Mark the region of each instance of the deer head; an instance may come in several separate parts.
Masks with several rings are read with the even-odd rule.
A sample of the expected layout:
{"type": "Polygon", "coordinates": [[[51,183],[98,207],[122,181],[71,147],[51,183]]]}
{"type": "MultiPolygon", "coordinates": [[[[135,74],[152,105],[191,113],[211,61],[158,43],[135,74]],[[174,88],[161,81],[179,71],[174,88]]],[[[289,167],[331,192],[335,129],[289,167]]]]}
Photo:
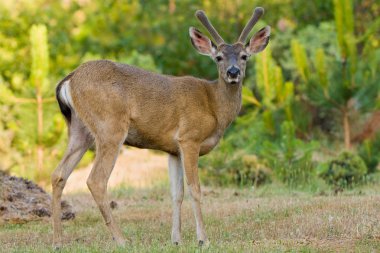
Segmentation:
{"type": "Polygon", "coordinates": [[[189,28],[189,32],[192,44],[199,53],[210,57],[214,60],[218,67],[219,77],[229,84],[240,84],[244,78],[245,75],[246,63],[250,56],[260,52],[265,49],[269,41],[270,33],[270,26],[266,26],[259,31],[251,38],[247,44],[245,43],[247,36],[264,12],[264,8],[256,7],[251,18],[243,30],[237,42],[233,44],[227,44],[212,25],[203,11],[199,10],[196,12],[196,16],[205,27],[215,41],[215,43],[206,36],[201,33],[200,31],[193,27],[189,28]]]}

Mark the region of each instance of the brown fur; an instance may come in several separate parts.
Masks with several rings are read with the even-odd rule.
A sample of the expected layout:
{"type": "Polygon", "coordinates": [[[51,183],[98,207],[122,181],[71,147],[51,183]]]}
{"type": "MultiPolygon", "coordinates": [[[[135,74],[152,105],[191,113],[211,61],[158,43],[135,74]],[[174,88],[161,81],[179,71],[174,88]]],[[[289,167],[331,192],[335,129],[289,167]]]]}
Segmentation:
{"type": "Polygon", "coordinates": [[[96,148],[96,158],[94,166],[88,179],[87,184],[101,212],[107,225],[118,244],[124,244],[123,235],[113,219],[106,195],[107,183],[122,144],[144,148],[161,150],[169,153],[169,170],[173,200],[173,219],[172,242],[180,244],[180,212],[183,195],[183,174],[186,179],[192,199],[197,228],[197,237],[200,245],[208,242],[204,227],[200,205],[201,194],[198,173],[198,158],[212,150],[217,144],[227,127],[236,117],[240,111],[242,82],[245,72],[246,58],[242,58],[242,53],[246,56],[264,49],[262,40],[269,37],[270,29],[266,27],[251,39],[251,46],[244,47],[241,42],[232,45],[222,44],[216,49],[209,39],[198,31],[192,28],[190,34],[194,46],[199,52],[211,56],[216,62],[216,57],[224,57],[217,64],[219,72],[219,80],[209,81],[189,76],[177,77],[157,74],[135,67],[106,60],[92,61],[80,66],[59,84],[57,91],[65,92],[66,100],[57,94],[61,109],[70,110],[69,141],[67,152],[52,176],[54,244],[58,247],[61,243],[62,229],[59,217],[61,212],[59,204],[63,189],[68,177],[87,149],[95,142],[96,148]],[[229,82],[228,69],[232,66],[240,69],[240,75],[229,82]],[[67,93],[71,94],[72,101],[68,104],[67,93]]]}
{"type": "Polygon", "coordinates": [[[241,85],[232,86],[221,80],[212,82],[188,76],[180,77],[164,76],[131,66],[112,62],[107,60],[100,60],[85,63],[76,70],[70,80],[70,84],[75,110],[78,116],[90,130],[96,138],[100,138],[107,129],[109,121],[113,130],[112,134],[116,135],[128,133],[125,144],[141,148],[158,149],[175,155],[179,153],[177,141],[189,139],[201,143],[201,150],[200,155],[206,154],[217,144],[217,140],[211,143],[202,143],[208,138],[214,135],[219,139],[222,135],[225,129],[237,115],[241,106],[241,85]]]}

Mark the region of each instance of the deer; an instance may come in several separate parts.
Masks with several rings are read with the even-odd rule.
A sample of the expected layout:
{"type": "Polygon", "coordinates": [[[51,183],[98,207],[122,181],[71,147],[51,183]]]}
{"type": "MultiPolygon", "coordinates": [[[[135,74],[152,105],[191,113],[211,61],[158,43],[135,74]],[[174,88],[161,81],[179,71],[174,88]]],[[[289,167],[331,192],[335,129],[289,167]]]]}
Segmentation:
{"type": "Polygon", "coordinates": [[[189,28],[190,41],[198,53],[208,56],[216,63],[218,71],[218,80],[210,81],[191,76],[178,77],[153,73],[140,68],[107,60],[99,60],[87,62],[81,65],[59,82],[56,89],[56,96],[61,112],[65,118],[68,129],[68,144],[64,156],[51,176],[52,190],[52,208],[53,246],[59,249],[62,245],[61,203],[62,192],[68,178],[89,147],[95,146],[96,155],[93,167],[87,181],[87,185],[115,242],[122,247],[126,241],[111,212],[107,195],[107,184],[121,147],[125,145],[139,148],[160,150],[168,153],[168,167],[172,205],[172,219],[171,240],[174,245],[181,244],[181,207],[184,195],[184,177],[190,195],[195,219],[197,241],[200,246],[209,244],[205,229],[201,208],[201,190],[198,172],[198,157],[208,154],[218,143],[226,129],[239,114],[242,103],[242,83],[245,76],[246,65],[249,57],[264,50],[269,42],[271,26],[266,26],[253,35],[247,44],[246,40],[253,27],[264,13],[263,7],[256,7],[235,44],[229,44],[225,42],[210,22],[204,11],[198,10],[195,15],[211,35],[213,41],[193,27],[189,28]]]}

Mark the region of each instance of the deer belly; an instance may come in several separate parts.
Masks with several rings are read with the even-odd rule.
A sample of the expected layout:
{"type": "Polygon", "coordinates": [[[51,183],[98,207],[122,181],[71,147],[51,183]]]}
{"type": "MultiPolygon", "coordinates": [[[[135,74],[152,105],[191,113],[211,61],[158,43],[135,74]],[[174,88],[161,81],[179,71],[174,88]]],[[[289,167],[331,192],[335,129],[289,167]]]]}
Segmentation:
{"type": "MultiPolygon", "coordinates": [[[[178,155],[178,146],[175,141],[175,133],[171,133],[171,131],[167,132],[166,135],[159,134],[155,135],[149,135],[145,134],[137,129],[138,128],[131,127],[128,131],[127,139],[125,140],[124,144],[140,148],[147,149],[151,149],[160,150],[174,155],[178,155]]],[[[220,139],[221,135],[216,133],[210,136],[204,140],[201,144],[200,151],[200,155],[204,155],[210,152],[218,143],[220,139]]]]}
{"type": "Polygon", "coordinates": [[[132,146],[145,149],[152,149],[164,151],[172,154],[176,155],[177,151],[177,147],[174,142],[172,138],[165,138],[158,134],[151,136],[153,135],[148,136],[148,135],[143,133],[132,127],[128,130],[128,134],[124,144],[131,146],[132,146]]]}

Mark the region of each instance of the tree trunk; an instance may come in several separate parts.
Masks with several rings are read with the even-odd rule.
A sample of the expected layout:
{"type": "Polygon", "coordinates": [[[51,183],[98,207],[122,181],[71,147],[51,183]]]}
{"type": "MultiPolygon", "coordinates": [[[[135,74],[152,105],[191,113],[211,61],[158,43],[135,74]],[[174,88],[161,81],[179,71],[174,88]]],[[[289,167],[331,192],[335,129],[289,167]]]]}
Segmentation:
{"type": "Polygon", "coordinates": [[[348,149],[352,148],[351,147],[351,132],[350,128],[349,117],[347,108],[346,107],[343,111],[343,120],[344,138],[345,148],[348,149]]]}
{"type": "Polygon", "coordinates": [[[169,13],[172,14],[175,12],[176,8],[176,4],[175,0],[169,0],[169,13]]]}
{"type": "Polygon", "coordinates": [[[43,147],[42,143],[43,133],[43,104],[42,93],[40,88],[39,85],[36,89],[37,109],[37,159],[37,170],[39,175],[41,175],[43,170],[43,147]]]}

